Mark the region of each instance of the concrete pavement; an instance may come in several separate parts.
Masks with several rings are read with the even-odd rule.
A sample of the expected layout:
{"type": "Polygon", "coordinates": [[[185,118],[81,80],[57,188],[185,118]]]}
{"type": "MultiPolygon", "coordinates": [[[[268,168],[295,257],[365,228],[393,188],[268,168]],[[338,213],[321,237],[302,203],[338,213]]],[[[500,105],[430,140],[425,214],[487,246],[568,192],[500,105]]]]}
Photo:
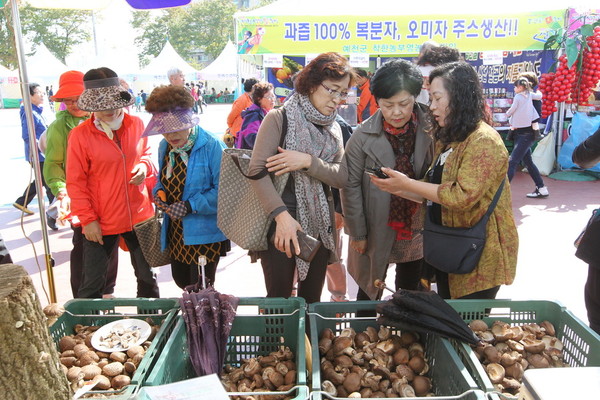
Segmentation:
{"type": "MultiPolygon", "coordinates": [[[[502,287],[497,298],[520,300],[537,299],[560,301],[583,320],[587,321],[583,298],[583,289],[588,267],[574,256],[573,241],[588,220],[592,210],[600,205],[600,182],[575,182],[561,181],[545,178],[551,194],[547,199],[529,199],[524,196],[534,188],[533,182],[526,173],[517,173],[512,183],[513,208],[518,227],[520,240],[517,276],[513,285],[502,287]]],[[[11,205],[27,186],[30,169],[24,159],[18,110],[0,110],[0,130],[3,140],[0,149],[0,166],[3,173],[3,188],[0,192],[0,231],[16,263],[24,266],[32,277],[43,305],[49,303],[44,291],[47,287],[40,223],[36,197],[30,206],[37,214],[21,218],[21,213],[11,205]]],[[[264,296],[265,290],[260,264],[251,264],[246,252],[235,246],[226,257],[222,258],[218,268],[215,286],[217,290],[239,296],[264,296]]],[[[58,232],[48,231],[51,253],[56,262],[54,269],[56,290],[59,303],[63,303],[72,298],[69,282],[69,256],[71,248],[71,229],[63,226],[58,232]]],[[[116,297],[135,297],[135,279],[128,254],[120,250],[120,266],[115,293],[116,297]]],[[[201,125],[208,131],[222,133],[226,127],[225,120],[231,106],[226,104],[208,106],[201,118],[201,125]]],[[[181,291],[173,282],[169,266],[158,268],[159,285],[162,297],[180,297],[181,291]]],[[[356,286],[349,277],[349,293],[351,298],[356,292],[356,286]]],[[[161,137],[151,137],[151,144],[156,151],[161,137]]],[[[393,286],[394,275],[391,271],[387,279],[389,287],[393,286]]],[[[323,301],[330,299],[326,288],[322,296],[323,301]]],[[[139,113],[146,122],[149,114],[139,113]]]]}

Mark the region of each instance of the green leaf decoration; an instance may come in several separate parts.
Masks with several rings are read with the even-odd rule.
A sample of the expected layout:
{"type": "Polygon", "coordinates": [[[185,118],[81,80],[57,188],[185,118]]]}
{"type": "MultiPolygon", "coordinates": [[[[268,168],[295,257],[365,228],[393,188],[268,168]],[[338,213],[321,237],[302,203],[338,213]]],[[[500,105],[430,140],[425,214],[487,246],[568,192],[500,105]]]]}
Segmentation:
{"type": "Polygon", "coordinates": [[[592,35],[593,35],[594,31],[593,32],[594,27],[593,26],[589,24],[585,24],[580,27],[580,31],[583,37],[586,38],[592,35]]]}
{"type": "Polygon", "coordinates": [[[579,54],[579,50],[578,45],[576,40],[572,38],[568,38],[565,43],[565,47],[567,58],[568,63],[567,63],[569,68],[574,64],[577,59],[579,54]]]}

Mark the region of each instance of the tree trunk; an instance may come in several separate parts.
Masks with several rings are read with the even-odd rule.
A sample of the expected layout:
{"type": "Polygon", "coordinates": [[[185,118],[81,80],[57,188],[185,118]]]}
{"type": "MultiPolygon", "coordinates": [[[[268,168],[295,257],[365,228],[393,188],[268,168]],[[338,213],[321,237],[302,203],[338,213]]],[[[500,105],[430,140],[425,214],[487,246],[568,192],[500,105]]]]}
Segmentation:
{"type": "Polygon", "coordinates": [[[29,400],[70,399],[71,395],[68,382],[61,368],[57,349],[49,333],[37,294],[30,278],[22,266],[11,264],[0,265],[0,353],[1,357],[0,368],[0,398],[10,400],[29,400]]]}

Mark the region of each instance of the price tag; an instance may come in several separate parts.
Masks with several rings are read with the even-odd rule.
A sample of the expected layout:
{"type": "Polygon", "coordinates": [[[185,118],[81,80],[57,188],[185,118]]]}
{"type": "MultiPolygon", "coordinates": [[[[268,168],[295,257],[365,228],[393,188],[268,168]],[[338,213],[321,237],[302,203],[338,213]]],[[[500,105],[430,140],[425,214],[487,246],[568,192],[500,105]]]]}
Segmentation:
{"type": "Polygon", "coordinates": [[[350,64],[354,67],[363,67],[367,68],[370,66],[369,61],[369,54],[363,53],[351,53],[350,56],[349,60],[350,64]]]}
{"type": "Polygon", "coordinates": [[[282,68],[283,66],[283,55],[281,54],[267,54],[263,55],[263,64],[264,68],[282,68]]]}

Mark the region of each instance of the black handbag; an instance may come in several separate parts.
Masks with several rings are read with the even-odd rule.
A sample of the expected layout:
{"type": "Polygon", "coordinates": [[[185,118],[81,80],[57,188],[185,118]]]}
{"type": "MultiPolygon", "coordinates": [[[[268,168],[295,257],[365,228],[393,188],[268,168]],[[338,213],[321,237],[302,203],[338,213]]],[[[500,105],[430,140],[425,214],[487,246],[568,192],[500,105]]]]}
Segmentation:
{"type": "Polygon", "coordinates": [[[460,228],[448,227],[434,223],[432,219],[432,204],[428,201],[423,233],[423,249],[425,261],[437,269],[446,273],[463,274],[472,272],[478,264],[486,242],[486,225],[500,197],[505,181],[503,179],[486,213],[477,224],[470,228],[460,228]]]}
{"type": "Polygon", "coordinates": [[[596,265],[600,265],[600,246],[598,245],[600,242],[600,208],[593,211],[592,215],[584,229],[575,241],[575,246],[577,249],[575,255],[580,259],[589,264],[596,265]]]}

